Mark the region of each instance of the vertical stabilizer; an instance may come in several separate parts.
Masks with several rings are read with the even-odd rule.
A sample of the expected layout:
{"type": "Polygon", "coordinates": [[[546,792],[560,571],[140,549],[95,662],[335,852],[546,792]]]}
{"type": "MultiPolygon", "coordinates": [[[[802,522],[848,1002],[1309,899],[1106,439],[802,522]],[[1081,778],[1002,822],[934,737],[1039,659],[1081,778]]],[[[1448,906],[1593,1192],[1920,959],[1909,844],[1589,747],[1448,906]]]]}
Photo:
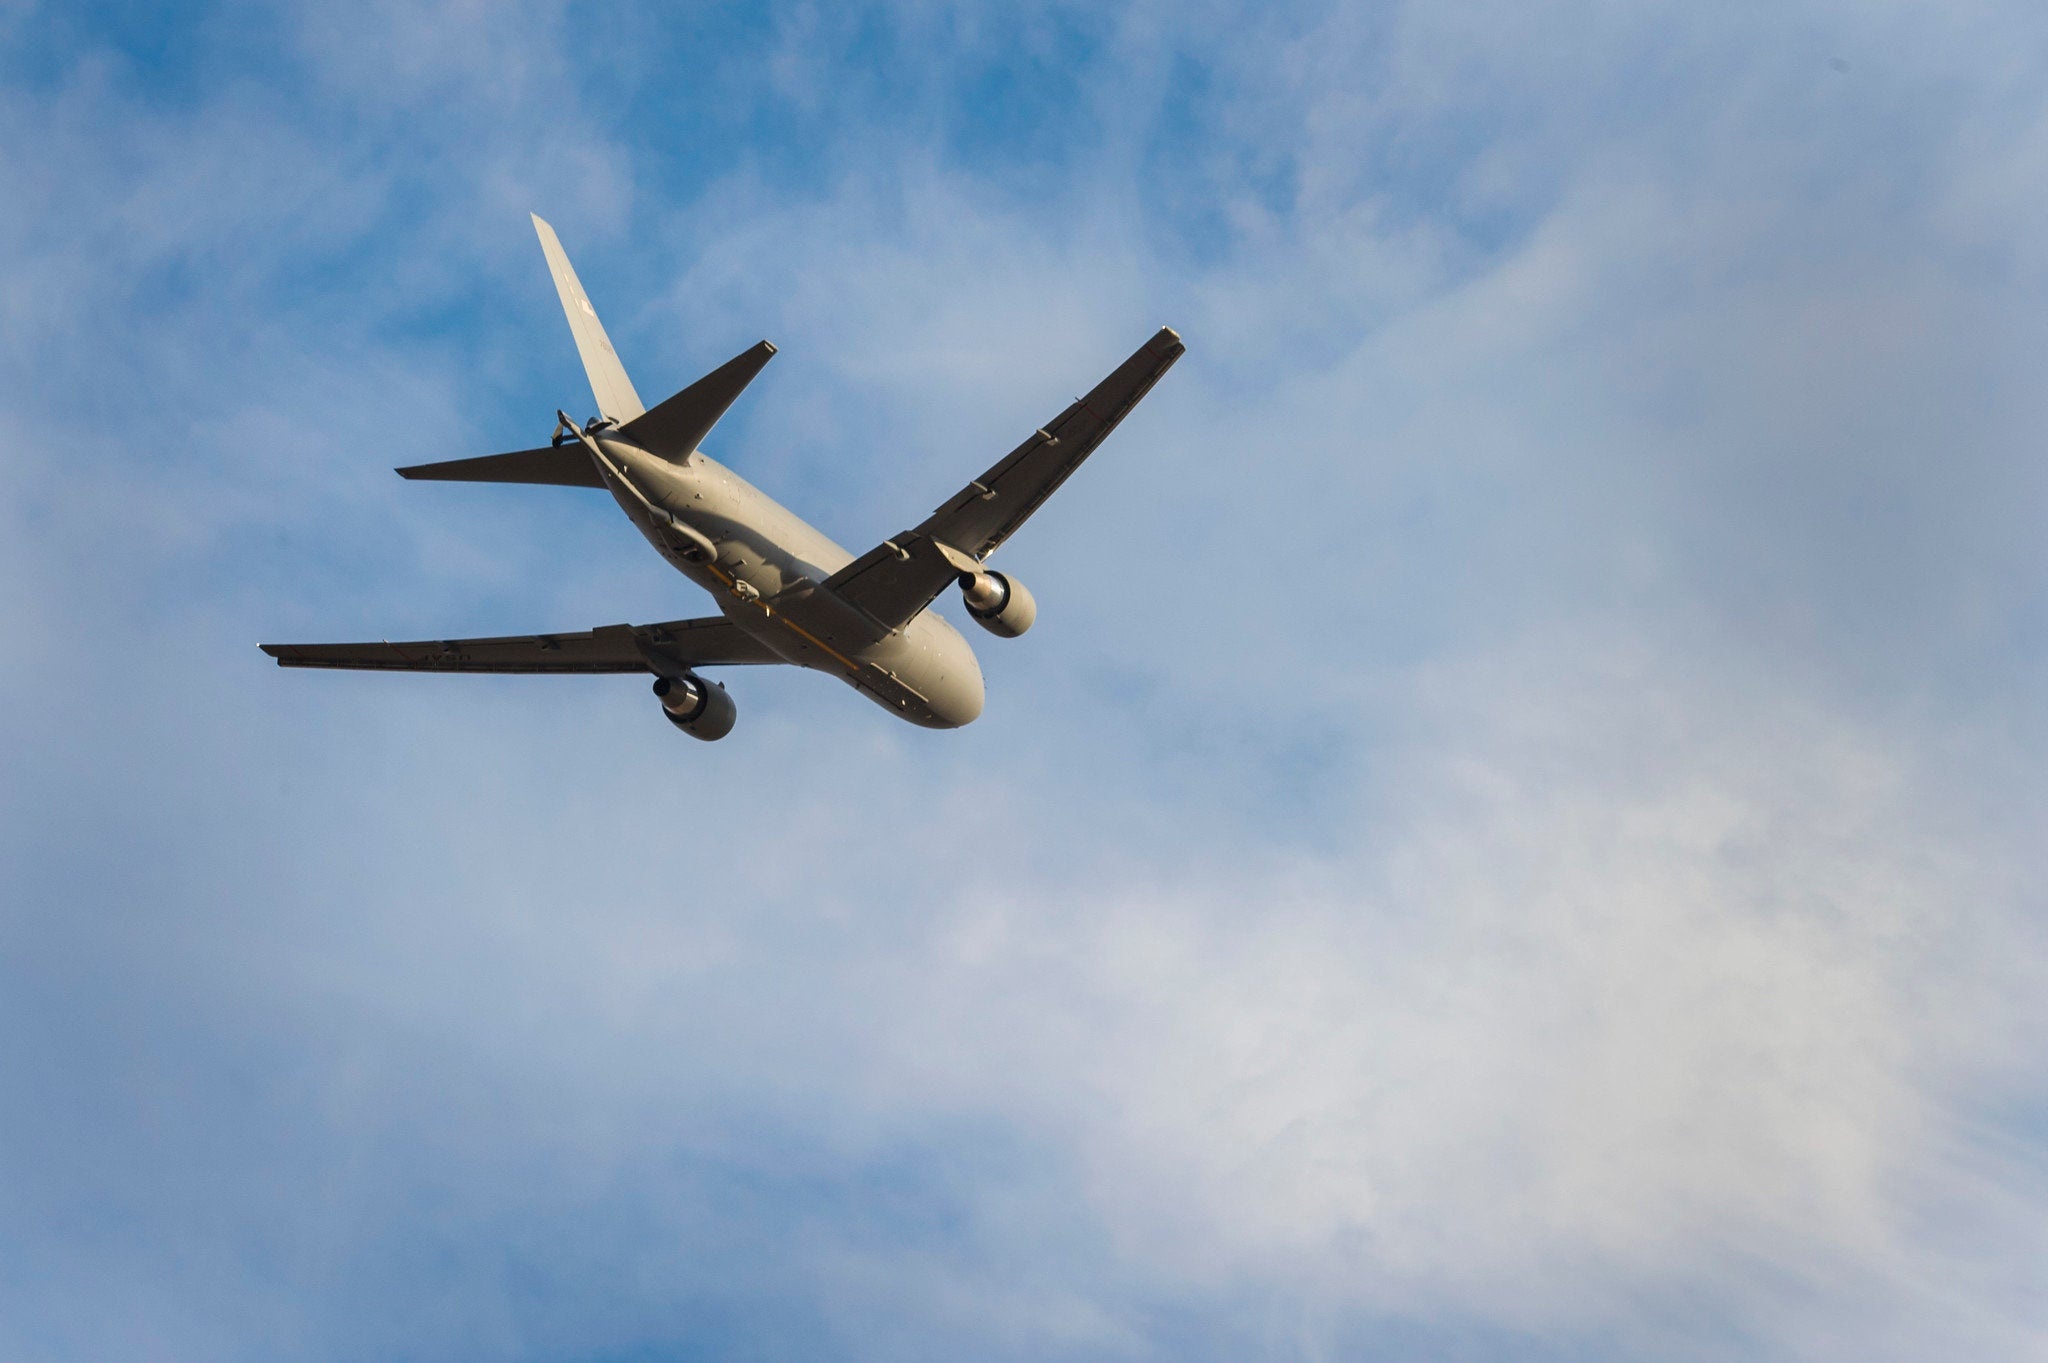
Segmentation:
{"type": "Polygon", "coordinates": [[[533,214],[534,223],[601,415],[623,425],[642,415],[645,410],[550,224],[533,214]]]}

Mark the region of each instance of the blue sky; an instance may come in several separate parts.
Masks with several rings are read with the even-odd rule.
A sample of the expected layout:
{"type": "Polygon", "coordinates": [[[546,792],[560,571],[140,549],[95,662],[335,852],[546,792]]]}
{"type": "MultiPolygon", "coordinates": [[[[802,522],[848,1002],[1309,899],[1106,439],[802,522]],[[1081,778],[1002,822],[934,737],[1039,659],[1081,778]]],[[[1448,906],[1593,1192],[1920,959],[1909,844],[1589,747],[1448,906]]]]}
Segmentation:
{"type": "Polygon", "coordinates": [[[2048,1357],[2042,854],[2047,785],[2048,17],[2017,4],[1059,6],[44,5],[0,2],[0,1054],[0,1353],[11,1359],[1889,1358],[2048,1357]],[[680,739],[633,682],[280,673],[255,641],[566,630],[705,609],[600,497],[567,490],[404,485],[392,465],[530,445],[588,397],[525,213],[554,221],[644,396],[665,394],[766,335],[781,353],[715,434],[715,454],[856,549],[912,523],[1165,322],[1189,342],[1182,364],[1003,557],[1041,602],[1030,638],[982,645],[989,712],[951,735],[911,730],[817,676],[738,675],[739,729],[716,746],[680,739]]]}

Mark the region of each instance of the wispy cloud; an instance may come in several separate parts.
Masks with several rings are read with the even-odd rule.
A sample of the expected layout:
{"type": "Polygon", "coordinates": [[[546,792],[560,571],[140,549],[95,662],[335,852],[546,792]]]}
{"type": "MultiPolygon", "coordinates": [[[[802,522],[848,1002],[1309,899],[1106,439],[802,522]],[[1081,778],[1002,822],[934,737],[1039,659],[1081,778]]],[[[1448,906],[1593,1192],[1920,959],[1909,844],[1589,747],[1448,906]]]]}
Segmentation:
{"type": "Polygon", "coordinates": [[[1857,5],[1663,15],[1592,3],[1559,15],[1506,6],[1001,12],[783,7],[760,19],[490,6],[195,10],[155,37],[32,9],[0,23],[4,60],[0,384],[4,890],[0,943],[0,1348],[13,1356],[1352,1356],[2020,1357],[2043,1351],[2040,1005],[2043,600],[2038,389],[2042,104],[2029,10],[1857,5]],[[563,628],[691,611],[690,593],[581,493],[402,487],[390,463],[530,442],[581,383],[523,220],[529,207],[554,216],[648,395],[769,334],[784,350],[714,448],[849,544],[908,525],[1162,321],[1188,335],[1190,356],[1006,557],[1046,608],[1029,641],[985,648],[992,710],[959,735],[910,732],[815,677],[747,674],[733,740],[683,747],[631,685],[277,675],[249,647],[259,637],[563,628]]]}

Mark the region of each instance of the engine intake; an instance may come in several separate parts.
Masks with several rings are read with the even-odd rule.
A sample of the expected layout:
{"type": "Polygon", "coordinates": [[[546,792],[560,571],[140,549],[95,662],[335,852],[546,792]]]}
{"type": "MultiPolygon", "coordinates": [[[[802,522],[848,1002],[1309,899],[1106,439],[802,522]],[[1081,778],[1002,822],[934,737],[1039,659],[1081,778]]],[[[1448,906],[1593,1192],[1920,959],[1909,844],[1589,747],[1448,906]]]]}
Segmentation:
{"type": "Polygon", "coordinates": [[[660,701],[666,718],[681,731],[703,741],[715,741],[730,733],[736,722],[736,705],[723,685],[708,682],[692,673],[677,677],[659,677],[653,684],[653,692],[660,701]]]}
{"type": "Polygon", "coordinates": [[[1015,638],[1026,632],[1036,620],[1035,600],[1022,584],[999,572],[979,571],[972,573],[962,573],[960,577],[964,601],[972,617],[986,629],[1000,637],[1015,638]]]}

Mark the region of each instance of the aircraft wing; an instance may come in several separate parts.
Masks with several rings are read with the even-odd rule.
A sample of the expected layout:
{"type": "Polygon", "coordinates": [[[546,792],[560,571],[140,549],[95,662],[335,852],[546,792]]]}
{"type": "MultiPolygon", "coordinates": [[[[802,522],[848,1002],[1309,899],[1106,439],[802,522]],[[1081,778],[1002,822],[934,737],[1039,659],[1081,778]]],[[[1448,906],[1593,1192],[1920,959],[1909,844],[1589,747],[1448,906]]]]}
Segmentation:
{"type": "Polygon", "coordinates": [[[546,674],[663,673],[670,668],[774,663],[782,660],[754,638],[722,616],[636,626],[614,625],[583,632],[469,639],[298,645],[259,645],[283,667],[478,673],[546,674]]]}
{"type": "Polygon", "coordinates": [[[961,491],[916,528],[869,551],[829,579],[826,585],[887,628],[897,629],[921,612],[958,574],[951,557],[940,546],[983,560],[1005,541],[1080,465],[1185,351],[1184,343],[1171,328],[1162,328],[1107,378],[961,491]]]}

